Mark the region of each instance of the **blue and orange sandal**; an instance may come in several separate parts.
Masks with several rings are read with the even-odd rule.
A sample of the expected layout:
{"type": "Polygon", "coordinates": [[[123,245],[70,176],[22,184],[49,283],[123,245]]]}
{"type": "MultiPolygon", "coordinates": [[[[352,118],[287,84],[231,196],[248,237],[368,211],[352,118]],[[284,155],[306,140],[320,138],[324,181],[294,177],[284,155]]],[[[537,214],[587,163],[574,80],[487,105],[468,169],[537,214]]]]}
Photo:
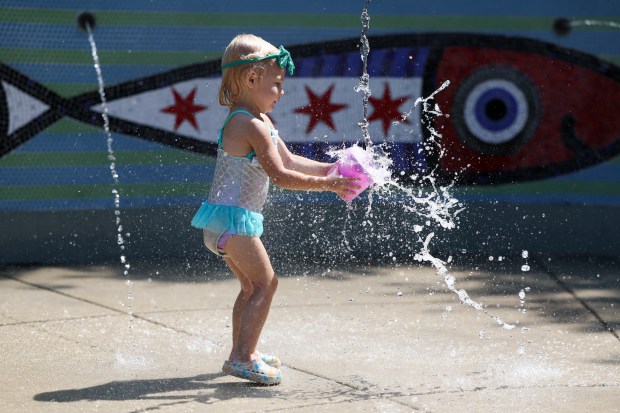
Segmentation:
{"type": "Polygon", "coordinates": [[[234,362],[227,360],[223,364],[222,371],[227,374],[261,384],[268,385],[275,385],[280,384],[282,377],[280,370],[270,366],[260,359],[247,362],[234,362]]]}

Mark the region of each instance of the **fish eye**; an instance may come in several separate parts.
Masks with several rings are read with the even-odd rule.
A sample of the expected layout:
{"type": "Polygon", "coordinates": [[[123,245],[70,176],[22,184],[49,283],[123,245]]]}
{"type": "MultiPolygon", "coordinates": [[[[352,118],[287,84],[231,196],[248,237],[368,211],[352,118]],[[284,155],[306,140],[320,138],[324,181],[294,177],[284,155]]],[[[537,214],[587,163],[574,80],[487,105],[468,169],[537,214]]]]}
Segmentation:
{"type": "Polygon", "coordinates": [[[479,153],[487,155],[506,155],[518,151],[532,136],[536,130],[541,117],[541,104],[535,85],[526,75],[509,66],[486,66],[476,71],[461,84],[455,95],[452,116],[453,121],[459,135],[466,145],[479,153]]]}

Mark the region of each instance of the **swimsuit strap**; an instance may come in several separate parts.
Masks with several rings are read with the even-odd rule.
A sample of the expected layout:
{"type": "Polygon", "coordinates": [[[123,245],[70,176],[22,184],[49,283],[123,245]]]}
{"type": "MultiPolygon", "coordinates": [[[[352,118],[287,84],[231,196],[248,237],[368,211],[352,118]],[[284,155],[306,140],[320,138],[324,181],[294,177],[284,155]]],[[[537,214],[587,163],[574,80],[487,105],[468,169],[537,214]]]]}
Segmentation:
{"type": "MultiPolygon", "coordinates": [[[[251,112],[241,109],[234,111],[230,113],[224,122],[220,131],[219,137],[218,140],[218,149],[222,149],[223,130],[228,121],[236,114],[239,113],[243,113],[255,118],[256,118],[251,112]]],[[[250,159],[254,157],[255,155],[255,151],[252,151],[244,157],[250,159]]]]}

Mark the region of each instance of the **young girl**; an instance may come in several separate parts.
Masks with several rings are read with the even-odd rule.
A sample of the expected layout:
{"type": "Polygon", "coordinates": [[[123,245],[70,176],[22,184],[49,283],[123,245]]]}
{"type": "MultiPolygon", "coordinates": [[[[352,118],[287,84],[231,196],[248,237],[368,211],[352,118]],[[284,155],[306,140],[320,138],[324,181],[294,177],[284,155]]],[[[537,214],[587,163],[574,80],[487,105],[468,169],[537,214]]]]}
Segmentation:
{"type": "Polygon", "coordinates": [[[277,286],[277,279],[264,246],[260,239],[263,229],[263,217],[261,211],[266,199],[270,179],[282,189],[332,191],[342,197],[354,193],[358,187],[356,179],[340,177],[335,171],[331,172],[333,164],[317,162],[291,153],[279,136],[266,114],[272,111],[283,94],[285,71],[292,75],[295,67],[290,55],[281,45],[279,49],[261,38],[250,34],[243,34],[235,37],[225,50],[222,60],[223,75],[219,93],[219,103],[231,109],[219,133],[216,169],[208,199],[199,209],[192,220],[192,226],[203,229],[205,246],[214,253],[222,256],[240,282],[241,289],[233,308],[232,350],[222,369],[225,373],[263,384],[277,384],[281,382],[280,361],[277,357],[259,353],[256,348],[263,327],[277,286]]]}

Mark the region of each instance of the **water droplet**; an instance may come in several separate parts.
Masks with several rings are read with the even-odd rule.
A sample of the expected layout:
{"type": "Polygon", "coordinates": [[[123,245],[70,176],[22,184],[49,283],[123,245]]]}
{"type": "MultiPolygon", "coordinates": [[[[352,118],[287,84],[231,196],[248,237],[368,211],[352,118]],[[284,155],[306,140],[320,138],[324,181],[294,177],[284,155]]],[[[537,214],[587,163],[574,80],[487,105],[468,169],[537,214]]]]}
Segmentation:
{"type": "Polygon", "coordinates": [[[527,250],[523,250],[521,255],[522,255],[523,258],[528,258],[529,254],[527,250]]]}
{"type": "Polygon", "coordinates": [[[526,264],[525,264],[521,266],[521,270],[524,272],[526,272],[530,270],[530,266],[526,264]]]}

